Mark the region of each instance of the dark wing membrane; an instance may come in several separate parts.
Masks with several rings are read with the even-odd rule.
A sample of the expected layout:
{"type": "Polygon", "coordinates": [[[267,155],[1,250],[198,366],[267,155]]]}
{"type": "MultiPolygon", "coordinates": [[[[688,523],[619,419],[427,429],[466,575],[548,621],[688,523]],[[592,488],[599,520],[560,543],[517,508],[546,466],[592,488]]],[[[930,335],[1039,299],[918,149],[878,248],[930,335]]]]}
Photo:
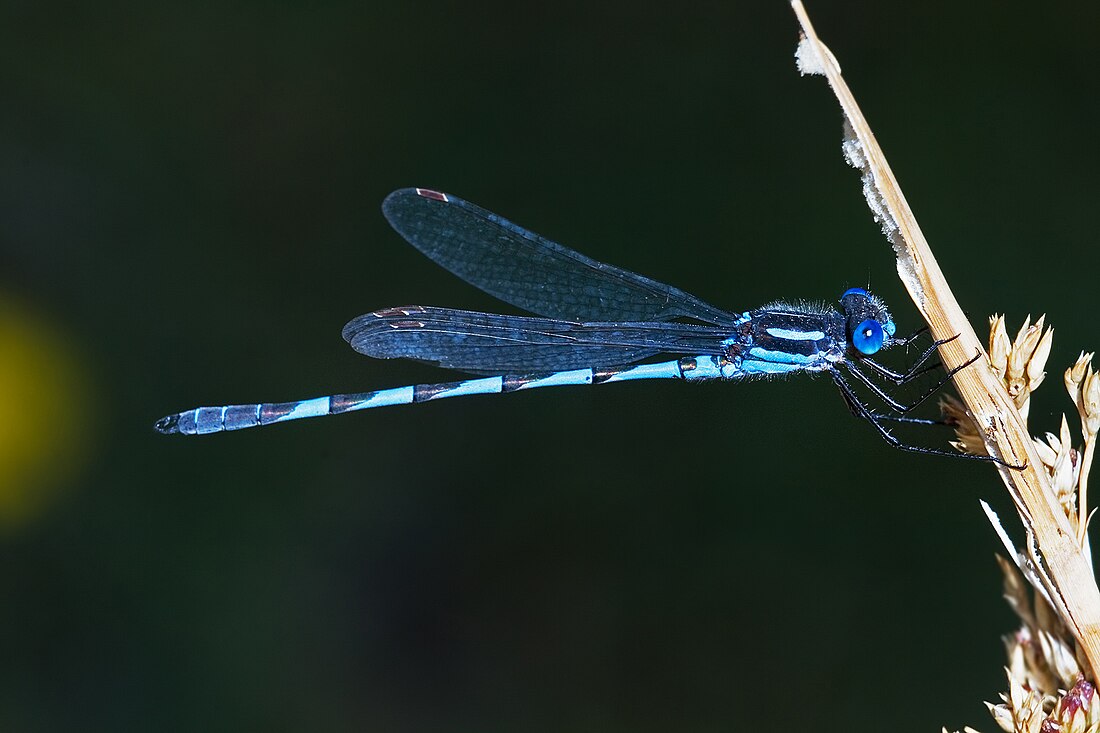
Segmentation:
{"type": "Polygon", "coordinates": [[[526,230],[501,217],[455,197],[424,189],[401,189],[390,194],[383,203],[383,213],[395,230],[421,252],[459,277],[503,301],[545,317],[573,321],[662,321],[685,317],[716,325],[734,323],[740,317],[716,308],[679,289],[587,257],[526,230]]]}
{"type": "Polygon", "coordinates": [[[661,353],[684,354],[719,354],[730,330],[716,327],[675,323],[579,323],[532,317],[509,316],[422,306],[383,309],[357,317],[344,327],[343,336],[356,351],[377,358],[410,358],[457,370],[498,374],[564,370],[581,368],[624,365],[661,353]]]}

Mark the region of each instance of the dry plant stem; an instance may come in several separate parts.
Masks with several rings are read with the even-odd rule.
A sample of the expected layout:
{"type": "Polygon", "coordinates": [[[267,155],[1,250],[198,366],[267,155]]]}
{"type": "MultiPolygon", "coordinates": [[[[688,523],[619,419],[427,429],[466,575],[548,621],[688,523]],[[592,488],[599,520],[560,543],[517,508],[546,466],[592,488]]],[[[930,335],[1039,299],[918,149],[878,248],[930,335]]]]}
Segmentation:
{"type": "MultiPolygon", "coordinates": [[[[1028,532],[1028,548],[1055,605],[1074,635],[1092,670],[1100,670],[1100,592],[1075,534],[1056,499],[1021,417],[985,358],[956,374],[954,380],[958,393],[983,432],[988,453],[1011,464],[1026,465],[1022,470],[998,467],[1028,532]]],[[[800,0],[791,0],[805,37],[800,52],[805,71],[808,62],[815,72],[825,74],[858,144],[869,189],[868,200],[895,247],[899,275],[936,339],[958,337],[940,347],[942,360],[948,370],[985,351],[950,289],[924,237],[871,130],[844,81],[835,58],[818,39],[800,0]],[[816,54],[816,59],[805,59],[806,52],[816,54]]]]}

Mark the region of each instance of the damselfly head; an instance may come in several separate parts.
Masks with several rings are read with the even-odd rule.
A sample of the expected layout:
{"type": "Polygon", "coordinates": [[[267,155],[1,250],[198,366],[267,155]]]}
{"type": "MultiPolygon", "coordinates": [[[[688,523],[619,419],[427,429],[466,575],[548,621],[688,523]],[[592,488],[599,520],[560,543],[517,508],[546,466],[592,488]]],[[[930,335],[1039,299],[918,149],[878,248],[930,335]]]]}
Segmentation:
{"type": "Polygon", "coordinates": [[[844,292],[840,299],[846,321],[846,329],[849,342],[856,350],[865,355],[872,355],[888,344],[895,333],[896,327],[885,305],[880,299],[861,288],[850,288],[844,292]]]}

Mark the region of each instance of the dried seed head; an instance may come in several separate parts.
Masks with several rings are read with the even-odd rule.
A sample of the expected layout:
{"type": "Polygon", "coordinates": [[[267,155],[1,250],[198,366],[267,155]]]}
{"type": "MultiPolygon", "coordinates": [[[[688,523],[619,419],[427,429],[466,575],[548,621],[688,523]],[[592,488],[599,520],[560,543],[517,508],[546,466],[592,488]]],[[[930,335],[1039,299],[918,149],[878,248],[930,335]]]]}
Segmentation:
{"type": "Polygon", "coordinates": [[[1033,437],[1034,447],[1049,476],[1059,502],[1073,523],[1077,523],[1076,496],[1081,468],[1081,457],[1079,452],[1071,446],[1070,431],[1067,420],[1063,414],[1059,436],[1047,432],[1044,441],[1033,437]]]}
{"type": "MultiPolygon", "coordinates": [[[[1013,341],[1008,336],[1003,315],[990,316],[989,359],[990,366],[1005,384],[1008,393],[1026,422],[1028,416],[1031,393],[1037,389],[1045,379],[1046,373],[1044,369],[1051,350],[1053,329],[1044,328],[1045,316],[1041,316],[1033,325],[1028,315],[1013,341]]],[[[957,439],[951,443],[962,452],[983,455],[987,454],[982,434],[967,411],[956,399],[944,398],[940,404],[948,423],[955,426],[957,439]]],[[[1100,398],[1100,382],[1096,392],[1100,398]]]]}
{"type": "MultiPolygon", "coordinates": [[[[985,703],[1000,729],[1012,733],[1097,733],[1100,729],[1100,701],[1092,684],[1084,680],[1071,637],[1060,618],[1050,607],[1041,594],[1028,588],[1021,573],[1011,561],[1000,557],[999,564],[1004,574],[1005,596],[1022,621],[1022,626],[1017,632],[1005,638],[1008,663],[1005,669],[1008,679],[1008,692],[1002,694],[1000,703],[985,703]]],[[[1061,448],[1060,437],[1049,436],[1056,446],[1046,445],[1047,450],[1057,453],[1061,448]]]]}
{"type": "Polygon", "coordinates": [[[1100,428],[1100,378],[1090,365],[1094,354],[1082,352],[1075,364],[1065,372],[1064,380],[1068,393],[1075,404],[1082,421],[1082,429],[1087,440],[1090,435],[1094,437],[1100,428]]]}
{"type": "Polygon", "coordinates": [[[1093,685],[1083,678],[1079,678],[1063,695],[1045,722],[1041,731],[1051,731],[1051,733],[1094,733],[1100,725],[1100,696],[1093,685]]]}
{"type": "Polygon", "coordinates": [[[1029,315],[1024,322],[1009,350],[1006,369],[1003,376],[1009,394],[1026,421],[1028,411],[1030,395],[1041,383],[1045,376],[1044,367],[1050,351],[1052,336],[1051,328],[1044,331],[1045,316],[1041,316],[1032,326],[1029,315]]]}
{"type": "Polygon", "coordinates": [[[983,437],[979,430],[977,425],[962,402],[950,395],[944,395],[940,398],[939,405],[946,422],[955,428],[956,440],[951,441],[951,445],[961,452],[978,455],[983,455],[987,454],[983,437]]]}
{"type": "MultiPolygon", "coordinates": [[[[1038,438],[1033,438],[1034,447],[1044,467],[1048,469],[1048,471],[1054,467],[1057,461],[1058,455],[1057,449],[1053,445],[1038,438]]],[[[1050,433],[1045,434],[1047,441],[1057,441],[1057,437],[1050,433]]]]}
{"type": "Polygon", "coordinates": [[[1095,436],[1100,430],[1100,373],[1093,372],[1090,365],[1087,381],[1082,384],[1082,396],[1079,408],[1085,423],[1085,436],[1095,436]]]}
{"type": "Polygon", "coordinates": [[[1056,699],[1035,690],[1027,688],[1010,678],[1009,683],[1010,688],[1008,696],[1003,696],[1005,701],[1002,705],[990,706],[990,710],[999,726],[1009,733],[1042,733],[1042,726],[1048,715],[1048,711],[1053,710],[1056,699]],[[1007,708],[1001,711],[996,708],[1007,708]]]}
{"type": "Polygon", "coordinates": [[[990,713],[999,727],[1007,733],[1014,733],[1016,729],[1013,711],[1007,703],[995,704],[986,701],[986,705],[990,713]]]}
{"type": "Polygon", "coordinates": [[[1088,510],[1087,489],[1089,471],[1096,446],[1097,433],[1100,429],[1100,374],[1094,371],[1091,364],[1093,353],[1082,352],[1075,364],[1064,372],[1064,384],[1077,409],[1081,422],[1081,428],[1084,439],[1084,449],[1082,454],[1074,460],[1076,467],[1078,506],[1078,515],[1077,519],[1078,539],[1084,547],[1088,510]]]}
{"type": "Polygon", "coordinates": [[[1067,389],[1071,396],[1076,400],[1077,390],[1084,379],[1094,354],[1092,353],[1081,352],[1075,364],[1067,370],[1064,377],[1067,389]]]}
{"type": "Polygon", "coordinates": [[[1059,689],[1069,688],[1082,673],[1074,656],[1068,635],[1060,618],[1052,612],[1046,600],[1027,585],[1019,571],[1011,561],[999,557],[998,562],[1003,575],[1005,598],[1021,620],[1022,626],[1013,634],[1004,638],[1008,662],[1006,669],[1011,680],[1026,688],[1052,693],[1059,689]]]}
{"type": "Polygon", "coordinates": [[[1038,647],[1042,654],[1043,660],[1057,679],[1059,688],[1066,688],[1081,677],[1082,671],[1076,660],[1073,649],[1067,644],[1048,632],[1044,631],[1039,633],[1039,642],[1038,647]]]}
{"type": "Polygon", "coordinates": [[[1049,356],[1052,344],[1053,328],[1048,328],[1043,334],[1030,359],[1027,366],[1028,390],[1032,393],[1039,387],[1046,375],[1044,368],[1049,356]]]}
{"type": "Polygon", "coordinates": [[[1011,343],[1006,330],[1003,315],[994,315],[989,318],[990,323],[989,356],[991,365],[999,377],[1003,379],[1007,367],[1009,351],[1011,350],[1011,343]]]}

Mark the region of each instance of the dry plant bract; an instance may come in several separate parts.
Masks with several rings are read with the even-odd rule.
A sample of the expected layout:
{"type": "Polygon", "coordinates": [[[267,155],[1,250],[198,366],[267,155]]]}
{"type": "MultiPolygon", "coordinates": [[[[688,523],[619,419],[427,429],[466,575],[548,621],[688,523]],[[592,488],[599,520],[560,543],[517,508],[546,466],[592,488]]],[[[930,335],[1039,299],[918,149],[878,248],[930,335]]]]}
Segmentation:
{"type": "Polygon", "coordinates": [[[1021,629],[1006,639],[1009,690],[989,709],[1001,730],[1019,733],[1100,733],[1100,704],[1094,684],[1096,670],[1100,670],[1100,591],[1096,585],[1086,531],[1088,522],[1087,481],[1100,421],[1100,376],[1091,365],[1092,354],[1084,354],[1066,371],[1064,381],[1081,419],[1082,448],[1075,448],[1068,421],[1064,417],[1058,433],[1033,440],[1026,427],[1031,395],[1043,382],[1053,334],[1043,321],[1026,320],[1014,339],[1009,339],[1002,316],[992,318],[987,352],[955,298],[864,116],[842,77],[839,62],[817,36],[800,0],[791,0],[802,31],[796,56],[801,73],[825,76],[844,113],[843,155],[861,173],[865,200],[895,251],[899,276],[940,346],[941,361],[949,371],[978,355],[978,361],[953,376],[959,398],[944,399],[944,412],[956,429],[955,447],[965,452],[994,456],[1005,464],[997,467],[1022,524],[1023,542],[1017,547],[991,507],[982,505],[1011,558],[1000,562],[1005,578],[1005,597],[1021,619],[1021,629]]]}

